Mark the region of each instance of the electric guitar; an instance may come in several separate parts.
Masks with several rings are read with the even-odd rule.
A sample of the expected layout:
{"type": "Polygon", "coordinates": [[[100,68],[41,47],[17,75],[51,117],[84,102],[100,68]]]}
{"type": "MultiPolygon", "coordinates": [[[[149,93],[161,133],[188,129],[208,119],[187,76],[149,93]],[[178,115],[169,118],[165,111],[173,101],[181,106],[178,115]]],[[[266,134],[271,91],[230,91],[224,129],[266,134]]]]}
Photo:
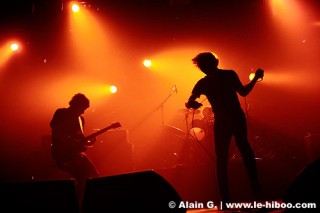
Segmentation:
{"type": "Polygon", "coordinates": [[[89,148],[92,147],[96,140],[94,139],[98,136],[108,131],[109,130],[121,127],[121,124],[118,122],[114,122],[114,123],[87,136],[80,135],[76,137],[73,137],[69,136],[60,141],[56,141],[56,142],[52,144],[52,154],[54,159],[60,162],[65,162],[71,159],[78,154],[85,151],[89,148]]]}

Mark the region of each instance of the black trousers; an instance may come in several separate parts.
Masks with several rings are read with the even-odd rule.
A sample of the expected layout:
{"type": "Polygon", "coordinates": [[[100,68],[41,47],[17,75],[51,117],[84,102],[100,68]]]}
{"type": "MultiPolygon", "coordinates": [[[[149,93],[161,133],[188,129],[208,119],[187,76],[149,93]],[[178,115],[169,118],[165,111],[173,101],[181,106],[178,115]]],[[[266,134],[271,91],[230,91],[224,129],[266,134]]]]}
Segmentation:
{"type": "Polygon", "coordinates": [[[248,140],[246,118],[244,113],[241,112],[236,115],[220,116],[215,116],[214,129],[215,150],[216,158],[216,171],[218,187],[221,201],[226,202],[230,201],[229,189],[228,178],[228,169],[229,149],[232,137],[234,135],[235,142],[238,149],[242,157],[250,182],[254,195],[257,196],[260,192],[259,182],[255,156],[253,151],[248,140]]]}
{"type": "Polygon", "coordinates": [[[94,165],[88,157],[83,151],[82,153],[80,153],[72,159],[64,163],[61,163],[57,162],[58,167],[62,170],[70,174],[75,180],[77,185],[76,185],[78,200],[79,198],[79,203],[81,204],[84,193],[86,182],[89,178],[94,178],[99,177],[99,174],[97,170],[94,165]]]}

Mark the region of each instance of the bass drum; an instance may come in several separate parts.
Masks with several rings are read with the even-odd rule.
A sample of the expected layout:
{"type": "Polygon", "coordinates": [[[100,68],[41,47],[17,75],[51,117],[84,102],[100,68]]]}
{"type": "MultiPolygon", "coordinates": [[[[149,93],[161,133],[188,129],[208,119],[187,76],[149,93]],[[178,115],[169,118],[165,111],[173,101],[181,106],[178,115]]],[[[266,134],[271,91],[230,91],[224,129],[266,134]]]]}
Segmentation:
{"type": "Polygon", "coordinates": [[[203,129],[204,125],[205,125],[203,120],[201,119],[193,119],[195,120],[191,121],[190,126],[192,128],[196,127],[201,128],[203,129]]]}
{"type": "Polygon", "coordinates": [[[202,128],[198,127],[194,127],[190,129],[189,132],[189,133],[193,139],[200,141],[202,141],[205,137],[206,136],[205,132],[202,128]]]}

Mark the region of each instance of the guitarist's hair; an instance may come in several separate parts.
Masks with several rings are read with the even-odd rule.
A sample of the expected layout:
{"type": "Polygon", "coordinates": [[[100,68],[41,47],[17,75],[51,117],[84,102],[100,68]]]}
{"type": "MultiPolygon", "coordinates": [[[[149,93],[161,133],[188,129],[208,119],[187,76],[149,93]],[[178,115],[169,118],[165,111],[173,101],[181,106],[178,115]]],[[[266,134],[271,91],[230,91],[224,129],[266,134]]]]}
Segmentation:
{"type": "Polygon", "coordinates": [[[70,106],[82,106],[88,108],[89,108],[90,104],[90,102],[88,98],[83,94],[82,93],[78,93],[76,94],[72,97],[72,98],[69,103],[70,106]]]}

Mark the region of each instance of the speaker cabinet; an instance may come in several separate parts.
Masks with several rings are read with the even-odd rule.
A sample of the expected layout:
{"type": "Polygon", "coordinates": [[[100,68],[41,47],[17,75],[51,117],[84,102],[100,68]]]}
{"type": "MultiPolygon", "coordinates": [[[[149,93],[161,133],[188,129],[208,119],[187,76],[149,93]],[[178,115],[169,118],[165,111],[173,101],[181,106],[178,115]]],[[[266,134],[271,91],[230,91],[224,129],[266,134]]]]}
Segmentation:
{"type": "Polygon", "coordinates": [[[43,181],[27,182],[5,183],[0,183],[1,205],[2,212],[14,212],[51,213],[61,212],[76,213],[80,212],[79,204],[77,198],[75,188],[75,182],[72,180],[59,180],[57,181],[43,181]]]}
{"type": "Polygon", "coordinates": [[[180,196],[170,184],[161,176],[153,171],[143,171],[141,172],[124,174],[112,176],[90,179],[87,182],[86,188],[83,201],[82,209],[84,213],[118,212],[157,212],[161,213],[180,212],[186,212],[186,209],[178,208],[179,203],[182,201],[180,196]],[[174,208],[169,208],[169,203],[174,201],[177,206],[174,208]]]}

